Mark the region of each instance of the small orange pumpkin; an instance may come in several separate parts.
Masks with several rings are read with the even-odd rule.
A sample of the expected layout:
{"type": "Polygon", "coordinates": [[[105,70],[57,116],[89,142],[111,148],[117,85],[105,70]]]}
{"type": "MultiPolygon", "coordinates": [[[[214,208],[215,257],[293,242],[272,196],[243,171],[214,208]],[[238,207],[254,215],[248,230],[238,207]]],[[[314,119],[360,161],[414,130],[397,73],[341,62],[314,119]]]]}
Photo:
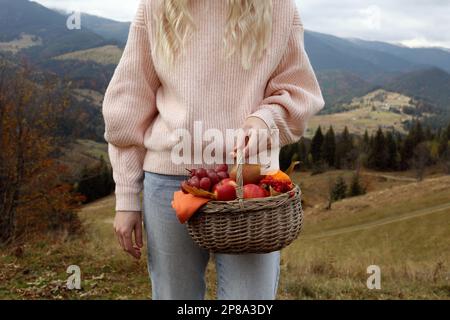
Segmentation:
{"type": "Polygon", "coordinates": [[[278,170],[273,172],[272,172],[268,174],[268,176],[272,176],[274,180],[283,181],[291,181],[291,178],[284,172],[280,170],[278,170]]]}

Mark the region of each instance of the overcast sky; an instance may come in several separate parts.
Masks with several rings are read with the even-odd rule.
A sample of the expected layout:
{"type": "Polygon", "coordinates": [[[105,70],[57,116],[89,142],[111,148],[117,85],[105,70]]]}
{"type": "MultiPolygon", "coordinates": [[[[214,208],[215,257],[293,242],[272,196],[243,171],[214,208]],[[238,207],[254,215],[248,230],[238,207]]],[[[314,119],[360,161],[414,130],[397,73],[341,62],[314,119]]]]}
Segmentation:
{"type": "MultiPolygon", "coordinates": [[[[296,0],[299,7],[304,24],[307,29],[349,38],[360,38],[368,40],[376,40],[399,43],[409,46],[438,46],[450,48],[450,0],[302,0],[296,0]]],[[[122,21],[131,21],[139,0],[34,0],[49,7],[62,9],[77,10],[122,21]]]]}

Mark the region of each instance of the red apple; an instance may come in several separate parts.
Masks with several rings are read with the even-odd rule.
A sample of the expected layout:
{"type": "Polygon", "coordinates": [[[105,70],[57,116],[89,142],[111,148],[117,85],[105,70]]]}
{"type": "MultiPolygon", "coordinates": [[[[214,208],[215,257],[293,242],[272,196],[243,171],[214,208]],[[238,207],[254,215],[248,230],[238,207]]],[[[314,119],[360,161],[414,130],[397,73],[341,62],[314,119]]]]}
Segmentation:
{"type": "Polygon", "coordinates": [[[231,201],[236,199],[236,183],[234,180],[230,179],[225,179],[220,182],[214,186],[213,191],[217,200],[220,201],[231,201]]]}
{"type": "Polygon", "coordinates": [[[235,188],[237,185],[237,184],[235,180],[230,178],[226,178],[220,181],[221,184],[230,184],[234,186],[235,188]]]}
{"type": "Polygon", "coordinates": [[[243,191],[244,195],[244,199],[258,198],[262,198],[266,197],[266,193],[264,189],[257,185],[253,184],[248,184],[244,186],[243,191]]]}

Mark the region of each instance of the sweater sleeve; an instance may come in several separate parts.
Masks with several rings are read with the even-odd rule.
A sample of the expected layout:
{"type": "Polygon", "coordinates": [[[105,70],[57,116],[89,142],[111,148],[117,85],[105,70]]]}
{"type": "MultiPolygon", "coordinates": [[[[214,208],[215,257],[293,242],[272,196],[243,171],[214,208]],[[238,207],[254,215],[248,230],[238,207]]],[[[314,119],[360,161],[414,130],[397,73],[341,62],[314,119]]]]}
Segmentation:
{"type": "Polygon", "coordinates": [[[298,11],[296,10],[293,21],[292,29],[288,42],[287,48],[279,64],[268,82],[265,93],[265,98],[262,102],[257,110],[249,116],[258,117],[264,121],[270,129],[279,129],[280,147],[289,144],[297,142],[303,135],[307,127],[307,123],[310,118],[324,107],[324,102],[320,88],[314,72],[304,47],[304,29],[298,11]]]}
{"type": "Polygon", "coordinates": [[[143,186],[143,163],[146,151],[144,144],[144,135],[157,113],[155,96],[160,83],[154,68],[151,56],[151,49],[147,25],[146,0],[141,0],[137,13],[131,25],[128,39],[123,54],[105,94],[102,111],[105,122],[105,139],[108,143],[108,151],[113,171],[113,177],[116,184],[115,190],[117,211],[141,211],[140,193],[143,186]]]}

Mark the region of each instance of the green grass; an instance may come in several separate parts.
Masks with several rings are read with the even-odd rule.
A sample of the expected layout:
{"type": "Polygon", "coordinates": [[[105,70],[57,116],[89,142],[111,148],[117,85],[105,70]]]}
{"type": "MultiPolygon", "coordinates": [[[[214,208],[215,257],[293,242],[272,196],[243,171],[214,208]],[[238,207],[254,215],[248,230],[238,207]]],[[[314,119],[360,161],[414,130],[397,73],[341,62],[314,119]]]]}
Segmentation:
{"type": "Polygon", "coordinates": [[[363,135],[366,129],[371,133],[375,132],[380,126],[389,129],[394,128],[399,132],[405,132],[403,124],[405,121],[412,120],[413,116],[403,112],[403,108],[416,108],[415,104],[411,104],[411,98],[407,96],[397,93],[383,90],[376,90],[361,97],[353,98],[352,102],[339,107],[342,112],[331,114],[325,114],[314,117],[311,121],[307,133],[307,137],[312,137],[319,125],[323,128],[327,128],[332,125],[335,131],[341,133],[347,125],[350,132],[356,134],[363,135]]]}
{"type": "Polygon", "coordinates": [[[32,35],[26,34],[22,34],[20,38],[9,42],[0,42],[0,52],[3,51],[11,52],[15,54],[19,52],[23,49],[26,49],[31,47],[36,46],[42,45],[42,39],[36,37],[32,35]]]}
{"type": "Polygon", "coordinates": [[[117,65],[122,55],[122,49],[116,46],[112,45],[106,45],[106,46],[72,52],[55,57],[54,59],[59,60],[69,60],[92,61],[104,65],[117,65]]]}
{"type": "MultiPolygon", "coordinates": [[[[373,184],[374,190],[367,195],[335,203],[331,211],[324,210],[322,202],[307,209],[302,235],[293,244],[283,251],[278,299],[450,299],[449,271],[450,223],[450,209],[358,231],[358,225],[388,217],[395,218],[415,210],[450,202],[450,177],[441,177],[417,183],[400,182],[396,185],[373,184]],[[381,290],[369,290],[366,286],[366,269],[371,263],[381,267],[381,290]],[[354,231],[327,237],[325,231],[354,226],[354,231]]],[[[23,255],[16,255],[14,246],[0,252],[0,299],[150,299],[150,290],[145,260],[135,263],[120,250],[112,231],[113,198],[109,197],[86,206],[80,213],[85,232],[80,236],[72,238],[62,235],[49,238],[36,239],[23,246],[23,255]],[[81,291],[70,291],[65,288],[66,269],[71,263],[81,266],[83,282],[81,291]]],[[[214,268],[210,263],[207,274],[208,286],[207,298],[212,299],[215,293],[214,268]]],[[[320,179],[326,182],[326,175],[310,177],[302,173],[302,183],[311,186],[320,179]]]]}

